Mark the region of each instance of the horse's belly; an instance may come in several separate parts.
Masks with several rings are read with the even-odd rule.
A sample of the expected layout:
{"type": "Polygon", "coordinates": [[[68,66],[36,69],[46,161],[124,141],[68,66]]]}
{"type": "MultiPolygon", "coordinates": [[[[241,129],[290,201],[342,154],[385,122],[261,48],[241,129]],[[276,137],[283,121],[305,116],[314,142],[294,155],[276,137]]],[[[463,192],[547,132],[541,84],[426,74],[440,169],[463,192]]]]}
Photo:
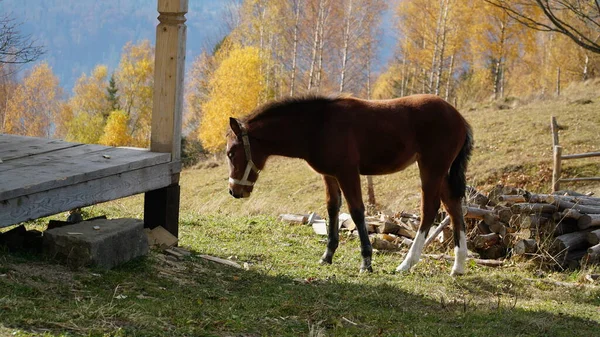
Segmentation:
{"type": "Polygon", "coordinates": [[[382,175],[394,173],[403,170],[415,162],[418,158],[418,154],[414,153],[413,155],[396,158],[391,158],[369,159],[361,161],[360,170],[360,174],[365,175],[382,175]]]}

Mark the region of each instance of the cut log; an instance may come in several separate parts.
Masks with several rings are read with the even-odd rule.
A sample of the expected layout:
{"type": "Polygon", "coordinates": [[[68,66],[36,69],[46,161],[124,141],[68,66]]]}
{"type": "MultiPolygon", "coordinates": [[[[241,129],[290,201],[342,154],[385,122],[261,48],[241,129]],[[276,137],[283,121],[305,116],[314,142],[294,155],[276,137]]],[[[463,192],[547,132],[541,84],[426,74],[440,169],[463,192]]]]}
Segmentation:
{"type": "Polygon", "coordinates": [[[563,219],[573,219],[578,220],[581,216],[582,214],[578,211],[574,209],[566,209],[561,212],[558,212],[554,214],[554,218],[557,222],[563,219]]]}
{"type": "Polygon", "coordinates": [[[591,197],[587,196],[571,196],[549,195],[544,195],[547,203],[551,203],[556,204],[560,201],[569,202],[575,204],[600,207],[600,198],[591,197]]]}
{"type": "Polygon", "coordinates": [[[574,209],[580,212],[580,213],[593,214],[600,214],[600,206],[591,206],[578,204],[571,202],[563,200],[557,199],[553,204],[557,206],[559,210],[574,209]]]}
{"type": "Polygon", "coordinates": [[[308,222],[308,217],[307,215],[297,214],[280,214],[278,218],[279,221],[284,222],[296,224],[307,224],[308,222]]]}
{"type": "Polygon", "coordinates": [[[558,236],[562,235],[579,231],[579,227],[578,227],[576,222],[570,219],[564,219],[564,220],[555,225],[553,232],[553,236],[558,236]]]}
{"type": "Polygon", "coordinates": [[[592,245],[596,245],[600,243],[600,229],[596,229],[598,230],[594,230],[588,233],[587,234],[586,238],[589,244],[592,245]]]}
{"type": "Polygon", "coordinates": [[[559,253],[565,251],[572,251],[577,250],[584,249],[588,248],[589,244],[587,240],[587,236],[588,232],[574,232],[572,233],[564,234],[556,237],[551,247],[551,253],[559,253]]]}
{"type": "Polygon", "coordinates": [[[489,228],[492,233],[494,233],[504,236],[507,234],[508,230],[501,222],[496,222],[496,223],[489,225],[489,228]]]}
{"type": "Polygon", "coordinates": [[[397,234],[401,227],[401,226],[397,224],[390,221],[383,221],[377,228],[377,232],[381,234],[397,234]]]}
{"type": "Polygon", "coordinates": [[[557,207],[553,205],[548,204],[534,203],[519,203],[511,206],[511,211],[514,213],[525,214],[554,213],[557,211],[557,207]]]}
{"type": "Polygon", "coordinates": [[[485,250],[479,250],[478,252],[481,258],[486,259],[496,259],[501,258],[506,256],[507,249],[505,245],[503,243],[499,243],[499,244],[494,245],[489,248],[485,250]]]}
{"type": "Polygon", "coordinates": [[[498,197],[501,195],[523,195],[527,193],[525,190],[508,186],[496,185],[488,194],[488,198],[493,202],[497,203],[499,202],[498,197]]]}
{"type": "Polygon", "coordinates": [[[488,206],[491,203],[488,197],[484,195],[478,191],[474,188],[467,186],[467,199],[470,204],[473,204],[482,207],[488,206]]]}
{"type": "Polygon", "coordinates": [[[463,206],[463,214],[466,219],[473,219],[484,220],[484,215],[488,214],[492,214],[492,211],[487,209],[480,208],[469,206],[463,206]]]}
{"type": "Polygon", "coordinates": [[[584,261],[587,263],[596,263],[600,262],[600,244],[597,244],[593,246],[588,248],[586,252],[587,252],[585,258],[584,256],[584,261]]]}
{"type": "Polygon", "coordinates": [[[480,250],[485,250],[501,242],[501,239],[499,235],[495,233],[490,233],[492,234],[481,234],[474,237],[471,241],[472,241],[472,245],[475,249],[480,250]]]}
{"type": "Polygon", "coordinates": [[[534,254],[537,250],[537,243],[535,240],[531,239],[525,239],[517,242],[514,246],[513,250],[513,254],[518,255],[530,254],[534,254]]]}
{"type": "Polygon", "coordinates": [[[527,201],[524,195],[499,195],[498,197],[498,201],[507,204],[523,203],[527,201]]]}
{"type": "Polygon", "coordinates": [[[376,236],[378,235],[374,235],[370,237],[370,241],[373,248],[378,250],[393,251],[398,250],[399,246],[398,245],[383,238],[376,236]]]}
{"type": "Polygon", "coordinates": [[[592,246],[587,249],[587,253],[591,255],[596,255],[600,257],[600,244],[595,244],[597,245],[592,246]]]}
{"type": "Polygon", "coordinates": [[[477,223],[477,227],[480,234],[487,234],[492,233],[492,232],[489,227],[486,223],[482,221],[478,221],[477,223]]]}
{"type": "Polygon", "coordinates": [[[339,228],[344,228],[349,231],[352,231],[356,229],[356,225],[352,219],[353,218],[347,218],[340,222],[341,227],[339,228]]]}
{"type": "Polygon", "coordinates": [[[600,214],[583,214],[578,220],[577,224],[580,229],[586,229],[592,227],[600,227],[600,214]]]}
{"type": "Polygon", "coordinates": [[[513,214],[509,207],[497,206],[495,206],[493,211],[497,214],[500,221],[505,223],[509,223],[511,218],[513,214]]]}
{"type": "Polygon", "coordinates": [[[535,228],[536,229],[548,223],[549,219],[540,215],[534,214],[531,214],[521,217],[520,228],[523,229],[535,228]]]}

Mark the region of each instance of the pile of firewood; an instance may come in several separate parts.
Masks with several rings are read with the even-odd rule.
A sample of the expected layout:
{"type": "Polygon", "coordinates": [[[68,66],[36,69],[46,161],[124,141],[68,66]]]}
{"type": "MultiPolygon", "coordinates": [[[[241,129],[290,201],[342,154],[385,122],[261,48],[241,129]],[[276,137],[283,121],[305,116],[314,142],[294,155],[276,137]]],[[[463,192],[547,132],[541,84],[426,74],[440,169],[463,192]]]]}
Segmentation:
{"type": "MultiPolygon", "coordinates": [[[[533,194],[521,189],[502,186],[496,186],[486,196],[469,187],[467,202],[463,209],[467,225],[467,242],[469,250],[478,254],[481,259],[502,259],[514,257],[534,258],[547,265],[562,268],[576,268],[583,264],[600,263],[600,198],[572,192],[552,194],[533,194]]],[[[394,214],[382,214],[365,218],[373,248],[380,250],[393,251],[410,245],[416,234],[420,220],[418,215],[402,212],[394,214]]],[[[452,233],[449,218],[441,213],[431,231],[425,245],[435,244],[440,250],[447,250],[453,246],[452,233]]],[[[327,235],[326,222],[314,213],[309,215],[282,214],[279,220],[312,225],[317,234],[327,235]]],[[[356,236],[356,227],[349,215],[342,213],[340,217],[340,230],[356,236]]]]}
{"type": "Polygon", "coordinates": [[[465,217],[477,229],[471,232],[469,248],[485,258],[500,258],[506,256],[522,256],[528,258],[537,258],[542,261],[561,268],[577,268],[583,263],[598,263],[600,259],[600,198],[593,197],[573,192],[561,192],[554,194],[533,194],[521,189],[499,186],[491,191],[487,197],[471,190],[471,204],[463,209],[465,217]]]}

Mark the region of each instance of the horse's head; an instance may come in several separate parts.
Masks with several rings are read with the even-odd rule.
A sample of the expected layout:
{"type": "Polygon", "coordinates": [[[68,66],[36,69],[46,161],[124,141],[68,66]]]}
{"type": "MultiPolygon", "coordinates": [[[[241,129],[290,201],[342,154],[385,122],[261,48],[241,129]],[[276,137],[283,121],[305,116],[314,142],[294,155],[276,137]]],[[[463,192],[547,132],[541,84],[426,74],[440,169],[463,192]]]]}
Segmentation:
{"type": "Polygon", "coordinates": [[[250,139],[244,126],[236,118],[230,118],[230,124],[231,132],[228,133],[227,140],[227,149],[226,153],[228,158],[230,170],[229,173],[229,193],[236,198],[245,198],[249,197],[253,189],[254,184],[258,178],[259,170],[254,161],[262,158],[257,158],[256,143],[253,144],[254,150],[250,145],[250,139]],[[253,162],[253,153],[255,156],[253,162]]]}

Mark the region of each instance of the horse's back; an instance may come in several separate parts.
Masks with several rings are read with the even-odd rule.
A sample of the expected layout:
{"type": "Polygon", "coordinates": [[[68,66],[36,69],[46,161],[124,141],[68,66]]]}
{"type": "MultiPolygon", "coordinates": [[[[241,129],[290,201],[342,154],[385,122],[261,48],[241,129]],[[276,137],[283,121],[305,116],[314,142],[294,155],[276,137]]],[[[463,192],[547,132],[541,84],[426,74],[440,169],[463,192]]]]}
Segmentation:
{"type": "Polygon", "coordinates": [[[349,128],[348,132],[342,135],[348,143],[354,145],[356,153],[363,174],[384,174],[400,170],[416,160],[427,160],[431,158],[437,161],[446,162],[449,166],[465,141],[468,125],[458,111],[447,102],[435,95],[422,94],[387,100],[363,100],[351,98],[346,98],[340,106],[340,120],[338,126],[343,130],[349,128]]]}

